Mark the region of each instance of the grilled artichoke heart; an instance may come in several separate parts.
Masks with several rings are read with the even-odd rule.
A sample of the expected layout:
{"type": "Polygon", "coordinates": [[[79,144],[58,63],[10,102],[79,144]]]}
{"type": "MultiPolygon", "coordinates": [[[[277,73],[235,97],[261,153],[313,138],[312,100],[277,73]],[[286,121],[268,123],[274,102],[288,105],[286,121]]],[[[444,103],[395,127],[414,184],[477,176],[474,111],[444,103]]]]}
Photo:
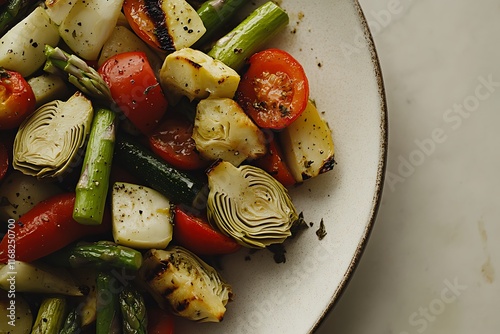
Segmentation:
{"type": "Polygon", "coordinates": [[[192,137],[196,144],[196,148],[204,158],[214,161],[220,159],[230,162],[237,167],[246,159],[252,160],[264,155],[267,151],[264,134],[251,120],[234,100],[227,98],[210,98],[199,102],[197,108],[192,137]]]}
{"type": "Polygon", "coordinates": [[[85,144],[90,129],[93,116],[93,108],[91,102],[82,94],[77,92],[65,102],[58,100],[47,103],[39,108],[22,123],[15,137],[13,149],[13,167],[27,175],[35,176],[39,178],[60,176],[73,167],[79,151],[85,144]]]}
{"type": "Polygon", "coordinates": [[[144,256],[143,263],[139,271],[139,276],[146,284],[146,288],[161,307],[171,309],[175,314],[188,319],[200,322],[221,322],[226,310],[225,306],[232,296],[232,287],[223,281],[217,271],[191,252],[179,246],[174,246],[163,250],[151,249],[144,256]]]}
{"type": "Polygon", "coordinates": [[[207,213],[210,223],[218,228],[223,232],[237,240],[241,245],[252,248],[264,248],[272,244],[281,243],[292,234],[291,229],[298,220],[298,215],[286,188],[270,175],[260,168],[248,165],[237,167],[227,162],[221,161],[208,172],[209,193],[207,200],[207,213]]]}

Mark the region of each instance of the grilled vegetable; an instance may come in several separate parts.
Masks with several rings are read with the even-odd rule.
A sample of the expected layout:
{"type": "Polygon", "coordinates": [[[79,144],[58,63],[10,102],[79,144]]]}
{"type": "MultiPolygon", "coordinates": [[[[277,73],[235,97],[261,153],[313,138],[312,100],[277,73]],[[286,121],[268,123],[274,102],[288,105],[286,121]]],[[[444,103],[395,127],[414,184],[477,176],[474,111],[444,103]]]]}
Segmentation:
{"type": "Polygon", "coordinates": [[[270,1],[265,3],[256,9],[244,20],[235,28],[220,39],[217,42],[208,53],[209,56],[219,60],[228,66],[239,72],[242,68],[246,59],[247,59],[281,31],[289,23],[289,15],[273,2],[270,1]]]}
{"type": "Polygon", "coordinates": [[[5,290],[9,290],[12,273],[15,272],[15,287],[17,292],[48,293],[75,296],[82,296],[85,291],[85,287],[79,286],[69,272],[63,268],[59,268],[38,264],[28,263],[20,261],[9,262],[9,263],[0,269],[0,287],[5,290]]]}
{"type": "Polygon", "coordinates": [[[77,1],[73,0],[45,0],[46,10],[47,13],[50,18],[55,24],[60,25],[69,13],[77,1]]]}
{"type": "Polygon", "coordinates": [[[234,70],[215,59],[198,50],[187,48],[169,54],[166,58],[160,71],[160,82],[166,92],[174,95],[178,97],[185,96],[191,100],[197,99],[222,97],[233,98],[240,80],[240,76],[234,70]]]}
{"type": "Polygon", "coordinates": [[[79,151],[85,144],[87,136],[90,130],[93,114],[92,102],[78,92],[65,102],[58,100],[48,103],[39,108],[26,119],[20,127],[14,141],[13,167],[28,175],[36,176],[40,178],[47,177],[57,177],[72,169],[76,159],[79,159],[79,151]]]}
{"type": "Polygon", "coordinates": [[[54,100],[61,99],[67,99],[70,95],[70,91],[67,86],[65,80],[59,76],[48,73],[44,73],[42,74],[28,79],[28,83],[31,87],[34,93],[37,107],[54,100]]]}
{"type": "Polygon", "coordinates": [[[168,245],[172,238],[172,230],[173,214],[169,199],[157,191],[147,187],[128,183],[116,182],[113,187],[112,194],[112,204],[113,236],[116,243],[123,245],[141,249],[154,248],[164,248],[168,245]]]}
{"type": "Polygon", "coordinates": [[[67,315],[64,321],[61,329],[58,334],[76,334],[80,333],[81,329],[81,316],[77,309],[72,309],[67,315]]]}
{"type": "Polygon", "coordinates": [[[143,0],[125,0],[123,7],[124,13],[130,25],[137,35],[154,48],[163,52],[172,52],[193,45],[206,31],[202,21],[197,13],[187,1],[183,0],[163,0],[159,1],[143,0]]]}
{"type": "Polygon", "coordinates": [[[25,334],[30,333],[33,323],[33,315],[30,306],[21,293],[14,293],[11,291],[7,291],[0,289],[0,320],[0,333],[17,334],[25,334]],[[16,301],[13,305],[12,301],[16,301]]]}
{"type": "Polygon", "coordinates": [[[298,183],[308,179],[328,171],[334,167],[334,145],[331,131],[327,123],[321,116],[318,110],[312,101],[309,101],[305,110],[292,124],[279,133],[279,137],[282,143],[283,151],[285,160],[292,174],[298,183]]]}
{"type": "Polygon", "coordinates": [[[245,0],[207,0],[198,8],[197,12],[204,24],[206,31],[200,39],[195,43],[194,48],[202,47],[211,40],[216,33],[227,26],[234,17],[234,14],[244,6],[248,2],[245,0]]]}
{"type": "Polygon", "coordinates": [[[91,97],[104,100],[107,102],[111,101],[111,93],[109,87],[96,70],[91,67],[84,61],[77,56],[64,51],[58,47],[54,48],[49,45],[45,45],[45,53],[47,60],[44,66],[44,70],[49,73],[58,74],[62,76],[67,76],[69,82],[78,88],[82,92],[91,97]]]}
{"type": "Polygon", "coordinates": [[[212,98],[200,101],[197,108],[192,137],[196,144],[196,148],[204,158],[214,161],[220,159],[230,162],[236,166],[240,165],[244,161],[248,159],[255,159],[265,154],[266,150],[265,136],[261,131],[252,121],[235,101],[229,98],[212,98]]]}
{"type": "Polygon", "coordinates": [[[97,225],[102,223],[109,186],[109,180],[111,169],[115,139],[115,118],[116,114],[111,110],[104,108],[99,108],[95,113],[89,138],[85,153],[81,174],[75,190],[76,194],[75,203],[73,211],[73,219],[82,224],[91,225],[97,225]]]}
{"type": "Polygon", "coordinates": [[[31,334],[58,334],[61,329],[62,329],[66,315],[68,305],[65,297],[56,296],[54,297],[48,297],[43,300],[40,306],[34,325],[32,329],[31,334]]]}
{"type": "Polygon", "coordinates": [[[18,171],[12,171],[4,180],[0,189],[0,220],[6,221],[9,219],[17,219],[31,209],[38,203],[61,192],[61,189],[53,183],[47,182],[40,180],[33,176],[26,175],[18,171]]]}
{"type": "Polygon", "coordinates": [[[59,27],[59,34],[66,44],[80,57],[87,60],[97,60],[100,51],[103,45],[110,35],[117,22],[123,4],[123,0],[109,0],[105,1],[99,0],[88,0],[84,1],[77,1],[63,20],[59,27]]]}
{"type": "Polygon", "coordinates": [[[152,249],[145,254],[143,264],[138,275],[146,282],[147,288],[155,300],[164,308],[169,308],[176,314],[185,318],[201,322],[218,322],[222,320],[226,310],[225,306],[232,296],[232,288],[224,282],[216,270],[192,253],[183,248],[177,246],[162,250],[152,249]]]}
{"type": "Polygon", "coordinates": [[[91,235],[97,235],[109,232],[111,228],[111,223],[109,217],[100,225],[82,225],[73,220],[72,215],[75,197],[74,193],[57,194],[38,203],[31,209],[23,215],[13,224],[11,236],[5,235],[0,243],[0,263],[6,263],[9,257],[10,243],[15,242],[15,258],[22,261],[30,262],[38,259],[64,247],[75,241],[91,235]]]}
{"type": "Polygon", "coordinates": [[[117,141],[115,149],[115,161],[141,180],[147,185],[161,193],[174,203],[184,203],[191,206],[201,195],[204,185],[201,181],[187,173],[177,170],[168,164],[131,138],[130,137],[120,136],[117,141]]]}
{"type": "Polygon", "coordinates": [[[69,268],[90,267],[88,266],[99,267],[110,267],[134,270],[138,270],[142,262],[142,254],[138,251],[134,249],[116,244],[109,241],[98,241],[89,243],[80,242],[69,246],[49,255],[44,260],[55,265],[69,268]]]}
{"type": "Polygon", "coordinates": [[[36,98],[32,89],[28,82],[23,78],[19,72],[5,70],[0,67],[0,130],[11,129],[17,128],[31,113],[35,111],[36,98]]]}
{"type": "Polygon", "coordinates": [[[222,161],[210,169],[208,173],[210,191],[207,200],[207,214],[209,221],[223,232],[237,240],[241,245],[253,248],[263,248],[272,244],[281,243],[291,235],[291,229],[298,220],[298,215],[286,188],[270,175],[261,169],[253,166],[243,165],[238,168],[228,162],[222,161]]]}
{"type": "Polygon", "coordinates": [[[44,49],[44,45],[57,45],[60,39],[57,27],[50,19],[43,8],[39,5],[33,12],[7,32],[0,40],[0,66],[10,70],[16,71],[25,77],[31,75],[44,64],[45,60],[44,49]]]}
{"type": "Polygon", "coordinates": [[[121,326],[119,304],[119,294],[123,286],[119,285],[117,287],[117,279],[107,272],[102,272],[98,274],[96,287],[97,289],[97,303],[96,326],[96,334],[117,334],[121,333],[121,326]]]}
{"type": "Polygon", "coordinates": [[[9,27],[13,26],[17,22],[23,19],[29,12],[31,5],[36,1],[30,0],[1,0],[0,3],[1,8],[0,17],[0,35],[2,35],[9,27]]]}
{"type": "Polygon", "coordinates": [[[121,312],[123,333],[126,334],[144,334],[148,332],[147,329],[148,321],[145,303],[142,295],[135,288],[128,284],[119,294],[119,303],[121,312]]]}

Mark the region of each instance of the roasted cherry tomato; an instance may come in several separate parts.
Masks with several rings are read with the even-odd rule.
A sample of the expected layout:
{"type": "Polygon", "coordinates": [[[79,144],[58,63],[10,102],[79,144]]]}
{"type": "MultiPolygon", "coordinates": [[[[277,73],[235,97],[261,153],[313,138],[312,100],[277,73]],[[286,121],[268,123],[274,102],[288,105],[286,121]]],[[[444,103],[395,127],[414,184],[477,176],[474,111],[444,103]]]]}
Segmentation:
{"type": "Polygon", "coordinates": [[[208,166],[209,162],[201,157],[196,150],[196,144],[192,138],[193,128],[193,123],[181,115],[176,114],[167,117],[155,130],[149,137],[149,145],[153,152],[154,152],[167,162],[178,169],[189,170],[193,170],[203,168],[208,166]]]}
{"type": "Polygon", "coordinates": [[[241,247],[235,240],[214,229],[204,218],[188,213],[187,210],[183,210],[179,205],[174,210],[174,228],[173,235],[176,242],[180,245],[190,250],[198,255],[218,255],[232,253],[240,249],[241,247]]]}
{"type": "Polygon", "coordinates": [[[267,172],[286,187],[294,185],[296,182],[284,160],[282,155],[281,148],[276,140],[271,140],[268,145],[268,150],[266,154],[262,157],[255,160],[251,163],[256,166],[261,168],[267,172]]]}
{"type": "Polygon", "coordinates": [[[248,70],[243,74],[236,96],[237,101],[259,127],[279,130],[284,128],[294,121],[305,109],[309,98],[309,84],[304,70],[300,63],[288,53],[279,49],[268,49],[257,53],[250,57],[248,70]]]}
{"type": "Polygon", "coordinates": [[[0,130],[7,129],[12,129],[18,127],[25,118],[35,110],[36,99],[33,91],[31,87],[19,72],[0,69],[0,130]]]}
{"type": "MultiPolygon", "coordinates": [[[[126,18],[133,31],[144,41],[157,50],[164,51],[161,47],[161,42],[157,34],[158,30],[155,22],[149,14],[144,0],[125,0],[123,4],[123,11],[126,18]]],[[[162,23],[165,20],[161,20],[162,23]]]]}
{"type": "Polygon", "coordinates": [[[175,327],[175,318],[173,314],[168,311],[162,309],[156,305],[148,305],[147,312],[148,319],[147,328],[147,333],[152,334],[173,334],[175,327]]]}
{"type": "Polygon", "coordinates": [[[112,97],[125,116],[130,120],[132,124],[144,134],[148,134],[156,127],[166,111],[168,104],[167,100],[148,61],[146,54],[142,52],[126,52],[114,56],[110,58],[99,67],[99,72],[107,84],[109,85],[112,97]]]}

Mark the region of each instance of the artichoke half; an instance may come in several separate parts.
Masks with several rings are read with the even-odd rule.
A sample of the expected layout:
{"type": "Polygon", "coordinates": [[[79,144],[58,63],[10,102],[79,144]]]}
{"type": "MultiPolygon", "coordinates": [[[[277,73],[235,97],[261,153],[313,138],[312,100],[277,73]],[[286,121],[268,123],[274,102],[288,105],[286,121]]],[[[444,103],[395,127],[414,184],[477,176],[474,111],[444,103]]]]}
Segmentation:
{"type": "Polygon", "coordinates": [[[230,163],[222,161],[209,170],[208,174],[209,192],[207,200],[207,215],[210,222],[224,233],[232,237],[243,246],[254,248],[264,248],[272,244],[281,243],[292,234],[291,229],[299,217],[286,188],[268,173],[257,167],[246,165],[236,167],[230,163]]]}
{"type": "Polygon", "coordinates": [[[65,102],[58,100],[47,103],[40,107],[23,122],[19,128],[14,141],[13,150],[13,167],[25,174],[40,178],[60,176],[74,167],[73,163],[78,157],[79,150],[84,146],[91,127],[93,115],[93,108],[90,100],[81,93],[77,92],[65,102]]]}
{"type": "Polygon", "coordinates": [[[175,314],[188,319],[200,322],[221,322],[226,311],[225,307],[232,295],[232,287],[224,282],[217,271],[190,251],[178,246],[173,246],[164,250],[154,249],[149,250],[144,256],[142,265],[139,271],[139,276],[146,285],[147,289],[162,308],[171,309],[175,314]]]}

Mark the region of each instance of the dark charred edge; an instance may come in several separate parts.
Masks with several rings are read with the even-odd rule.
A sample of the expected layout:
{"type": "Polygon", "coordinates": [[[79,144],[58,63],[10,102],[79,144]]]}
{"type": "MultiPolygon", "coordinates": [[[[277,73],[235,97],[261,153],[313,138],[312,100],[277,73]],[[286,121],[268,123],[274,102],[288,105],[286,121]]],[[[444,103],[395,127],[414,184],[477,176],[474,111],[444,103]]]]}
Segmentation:
{"type": "Polygon", "coordinates": [[[170,53],[176,51],[173,40],[168,31],[168,28],[166,24],[166,18],[165,14],[162,9],[161,5],[161,1],[157,0],[145,0],[144,2],[146,11],[148,15],[152,20],[155,27],[154,33],[156,37],[160,49],[170,53]]]}

